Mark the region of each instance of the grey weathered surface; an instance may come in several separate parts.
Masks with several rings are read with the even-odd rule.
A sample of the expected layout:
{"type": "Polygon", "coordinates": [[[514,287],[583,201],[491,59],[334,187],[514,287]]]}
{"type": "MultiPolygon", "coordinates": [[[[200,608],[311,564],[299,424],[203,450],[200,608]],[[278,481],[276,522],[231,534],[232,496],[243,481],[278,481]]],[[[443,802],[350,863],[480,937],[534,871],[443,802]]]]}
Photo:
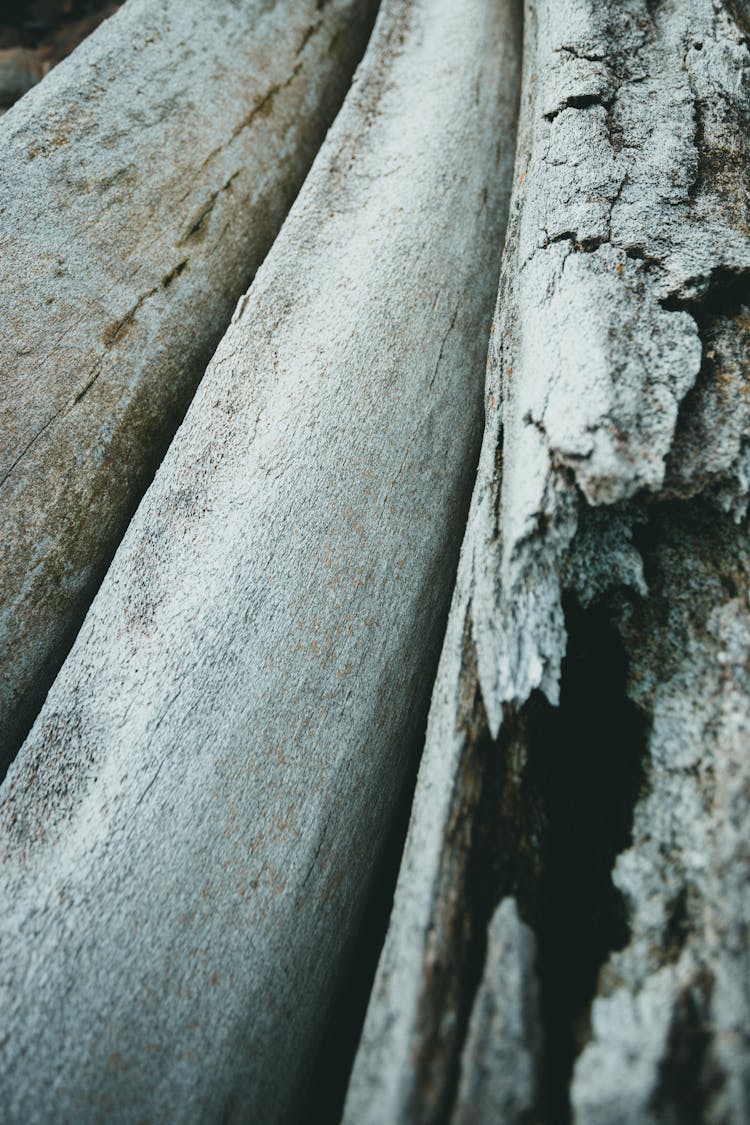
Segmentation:
{"type": "Polygon", "coordinates": [[[3,787],[0,814],[3,910],[0,919],[0,1095],[7,1121],[288,1120],[300,1092],[340,967],[350,944],[391,814],[424,719],[478,452],[485,352],[507,205],[518,66],[508,48],[509,8],[492,0],[387,0],[352,90],[275,245],[234,317],[157,476],[143,499],[71,651],[3,787]]]}
{"type": "Polygon", "coordinates": [[[463,1050],[461,1072],[455,1107],[451,1119],[452,1125],[478,1125],[482,1123],[533,1120],[538,1084],[538,1065],[541,1046],[533,933],[519,918],[513,898],[505,898],[496,909],[487,930],[487,949],[482,978],[476,996],[463,1050]]]}
{"type": "Polygon", "coordinates": [[[316,0],[203,4],[190,0],[130,0],[0,121],[0,442],[0,505],[3,515],[0,573],[0,774],[30,727],[141,494],[149,482],[236,304],[263,259],[344,95],[374,17],[375,0],[334,0],[322,7],[316,0]]]}
{"type": "Polygon", "coordinates": [[[609,957],[591,1011],[592,1037],[577,1061],[571,1090],[576,1121],[590,1125],[601,1122],[744,1122],[750,1115],[750,624],[750,536],[705,505],[657,505],[649,519],[643,550],[650,594],[645,604],[626,597],[617,605],[617,617],[631,658],[628,692],[651,719],[644,794],[635,810],[632,845],[617,858],[613,878],[627,905],[630,936],[625,948],[609,957]]]}
{"type": "MultiPolygon", "coordinates": [[[[750,134],[748,19],[744,5],[708,2],[540,3],[526,4],[525,65],[514,198],[490,353],[485,437],[393,914],[350,1087],[346,1121],[434,1121],[449,1109],[472,998],[465,970],[493,896],[477,906],[472,864],[490,825],[524,802],[528,779],[524,722],[542,692],[556,705],[567,636],[562,597],[602,609],[621,638],[630,668],[626,690],[645,718],[644,767],[648,789],[633,813],[633,844],[615,864],[614,881],[624,896],[631,941],[606,964],[591,1011],[592,1039],[578,1060],[571,1088],[573,1118],[589,1123],[685,1120],[697,1105],[703,1121],[746,1121],[750,1103],[747,904],[750,887],[747,680],[748,647],[747,494],[750,478],[748,138],[750,134]],[[491,754],[503,756],[505,806],[487,806],[491,754]]],[[[484,861],[496,867],[494,893],[511,893],[522,848],[531,850],[532,883],[543,861],[543,842],[531,835],[484,861]]],[[[499,995],[505,971],[511,988],[518,967],[496,968],[499,995]]]]}

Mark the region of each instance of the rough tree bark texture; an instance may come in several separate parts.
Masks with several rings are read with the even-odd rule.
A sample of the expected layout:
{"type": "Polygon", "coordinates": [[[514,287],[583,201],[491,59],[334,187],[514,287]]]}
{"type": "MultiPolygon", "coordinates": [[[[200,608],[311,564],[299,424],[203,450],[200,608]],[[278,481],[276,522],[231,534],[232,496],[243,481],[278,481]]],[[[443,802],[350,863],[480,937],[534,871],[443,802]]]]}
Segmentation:
{"type": "Polygon", "coordinates": [[[27,733],[143,490],[149,482],[240,296],[273,240],[345,92],[374,17],[375,0],[334,0],[322,7],[316,0],[204,4],[190,0],[131,0],[0,122],[0,285],[4,306],[0,326],[0,504],[3,520],[0,566],[0,775],[27,733]]]}
{"type": "Polygon", "coordinates": [[[273,249],[242,301],[169,452],[123,540],[68,659],[5,782],[0,810],[3,906],[0,942],[0,1093],[7,1121],[289,1120],[353,934],[393,807],[424,721],[479,446],[483,371],[513,159],[519,63],[511,8],[494,0],[386,0],[355,84],[273,249]]]}
{"type": "Polygon", "coordinates": [[[490,351],[486,432],[394,910],[348,1095],[347,1122],[458,1121],[529,1119],[609,1122],[746,1121],[750,1112],[750,755],[747,489],[750,452],[748,150],[750,134],[748,15],[744,5],[716,2],[530,3],[526,4],[524,84],[512,215],[490,351]],[[517,1060],[499,1086],[485,1080],[488,1047],[474,1031],[496,1013],[497,1055],[517,1060]],[[539,988],[523,980],[531,963],[539,988]]]}

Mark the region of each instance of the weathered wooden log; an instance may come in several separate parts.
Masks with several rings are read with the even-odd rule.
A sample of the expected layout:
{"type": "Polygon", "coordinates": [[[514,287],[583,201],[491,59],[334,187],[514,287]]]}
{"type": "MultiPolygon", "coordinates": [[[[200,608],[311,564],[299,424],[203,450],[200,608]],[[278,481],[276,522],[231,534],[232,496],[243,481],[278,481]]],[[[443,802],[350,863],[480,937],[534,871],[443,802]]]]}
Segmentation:
{"type": "Polygon", "coordinates": [[[474,1002],[463,1051],[464,1061],[452,1119],[453,1125],[477,1125],[481,1123],[532,1120],[536,1107],[540,1050],[540,1033],[533,935],[520,919],[513,898],[505,898],[494,913],[487,932],[487,949],[482,978],[474,1002]]]}
{"type": "Polygon", "coordinates": [[[3,515],[0,592],[0,775],[23,739],[68,649],[118,542],[177,425],[242,292],[266,253],[344,95],[375,15],[375,0],[335,0],[322,6],[315,0],[205,4],[189,0],[131,0],[8,113],[0,122],[0,438],[0,505],[3,515]]]}
{"type": "Polygon", "coordinates": [[[3,912],[0,921],[0,1095],[7,1120],[289,1120],[351,942],[402,782],[419,746],[478,453],[484,361],[510,184],[518,69],[508,38],[512,8],[491,0],[387,0],[351,92],[275,245],[237,313],[127,534],[27,741],[7,775],[0,808],[3,912]]]}
{"type": "MultiPolygon", "coordinates": [[[[353,1123],[445,1121],[483,1061],[471,1033],[493,980],[492,1005],[517,1010],[520,954],[484,960],[494,906],[510,896],[536,935],[543,1048],[539,1047],[535,1118],[596,1123],[746,1120],[750,1111],[748,916],[750,860],[748,665],[748,451],[750,447],[750,279],[748,19],[742,6],[698,0],[689,5],[528,1],[525,24],[525,67],[514,197],[490,353],[485,437],[392,918],[349,1090],[345,1120],[353,1123]]],[[[505,1075],[505,1089],[525,1090],[529,1057],[519,1049],[516,1075],[505,1075]]],[[[472,1102],[473,1121],[496,1121],[491,1084],[484,1105],[472,1102]]],[[[525,1122],[528,1105],[503,1120],[525,1122]]]]}

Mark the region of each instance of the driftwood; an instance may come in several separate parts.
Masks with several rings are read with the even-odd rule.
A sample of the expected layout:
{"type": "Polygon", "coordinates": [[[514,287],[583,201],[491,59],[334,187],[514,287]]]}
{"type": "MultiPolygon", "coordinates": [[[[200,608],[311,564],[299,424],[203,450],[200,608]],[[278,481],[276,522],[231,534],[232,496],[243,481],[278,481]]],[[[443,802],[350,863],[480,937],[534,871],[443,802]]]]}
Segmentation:
{"type": "Polygon", "coordinates": [[[0,499],[3,549],[0,555],[0,772],[4,770],[27,731],[72,640],[118,542],[180,419],[239,298],[267,251],[345,93],[375,13],[375,0],[336,0],[323,6],[313,0],[207,5],[191,0],[131,0],[0,121],[0,363],[0,499]]]}
{"type": "Polygon", "coordinates": [[[747,1120],[750,1115],[750,895],[750,712],[747,495],[750,482],[750,298],[748,20],[745,7],[729,3],[529,3],[525,21],[525,75],[511,221],[490,352],[486,432],[394,909],[348,1094],[346,1122],[362,1124],[456,1120],[493,1121],[501,1098],[507,1123],[541,1119],[597,1123],[747,1120]],[[501,1086],[483,1080],[488,1045],[472,1031],[505,1010],[504,1035],[527,1029],[501,1086]],[[519,985],[529,958],[528,940],[486,931],[498,903],[517,912],[535,935],[537,991],[519,985]]]}
{"type": "Polygon", "coordinates": [[[289,1120],[368,892],[371,875],[424,720],[479,448],[485,344],[496,285],[513,154],[518,68],[512,11],[493,0],[386,0],[353,88],[276,243],[242,301],[154,482],[146,494],[31,733],[7,776],[0,807],[3,911],[0,920],[0,1096],[6,1121],[289,1120]]]}

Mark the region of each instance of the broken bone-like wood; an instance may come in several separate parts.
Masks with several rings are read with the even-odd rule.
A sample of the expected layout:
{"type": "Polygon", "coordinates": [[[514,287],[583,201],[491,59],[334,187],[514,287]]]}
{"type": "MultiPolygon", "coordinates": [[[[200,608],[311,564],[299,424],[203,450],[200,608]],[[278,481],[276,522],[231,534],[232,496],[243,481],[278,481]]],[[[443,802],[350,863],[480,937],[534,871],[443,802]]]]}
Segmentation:
{"type": "MultiPolygon", "coordinates": [[[[633,810],[633,845],[614,865],[633,939],[604,966],[598,996],[587,997],[593,1035],[566,1084],[575,1119],[590,1123],[637,1121],[684,1120],[685,1089],[708,1121],[746,1120],[748,1112],[747,894],[749,881],[746,749],[747,497],[750,475],[748,158],[748,21],[736,4],[657,5],[633,0],[623,4],[526,3],[524,75],[514,196],[490,355],[485,436],[394,908],[349,1089],[345,1119],[353,1123],[444,1121],[454,1102],[459,1068],[471,1067],[469,949],[478,949],[477,918],[491,916],[491,888],[480,911],[472,901],[471,852],[489,822],[509,814],[485,797],[488,756],[501,755],[517,800],[523,801],[527,779],[524,716],[542,692],[556,704],[567,635],[562,597],[605,608],[630,660],[630,680],[622,686],[646,716],[646,776],[654,789],[633,810]]],[[[484,863],[496,867],[494,894],[506,894],[513,849],[484,863]]],[[[493,966],[501,1005],[504,975],[516,980],[517,966],[493,966]]],[[[540,1054],[536,1113],[543,1112],[547,1077],[540,1054]]],[[[543,839],[531,865],[544,863],[543,839]]]]}
{"type": "Polygon", "coordinates": [[[477,1125],[533,1119],[537,1098],[541,1044],[534,938],[528,927],[520,920],[514,898],[507,897],[497,907],[487,929],[487,947],[482,977],[473,1006],[463,1051],[462,1065],[455,1106],[451,1118],[452,1125],[477,1125]]]}
{"type": "Polygon", "coordinates": [[[375,0],[337,0],[322,7],[314,1],[205,5],[189,0],[130,0],[0,121],[0,422],[0,506],[3,518],[0,564],[0,775],[27,733],[143,490],[149,482],[239,298],[266,253],[346,90],[371,25],[375,0]]]}
{"type": "Polygon", "coordinates": [[[124,538],[80,633],[2,789],[0,844],[3,908],[0,926],[0,1094],[6,1119],[289,1121],[350,946],[401,785],[418,748],[478,452],[485,344],[497,280],[512,157],[519,65],[513,51],[512,6],[489,0],[386,0],[353,88],[275,245],[238,309],[180,429],[124,538]]]}

